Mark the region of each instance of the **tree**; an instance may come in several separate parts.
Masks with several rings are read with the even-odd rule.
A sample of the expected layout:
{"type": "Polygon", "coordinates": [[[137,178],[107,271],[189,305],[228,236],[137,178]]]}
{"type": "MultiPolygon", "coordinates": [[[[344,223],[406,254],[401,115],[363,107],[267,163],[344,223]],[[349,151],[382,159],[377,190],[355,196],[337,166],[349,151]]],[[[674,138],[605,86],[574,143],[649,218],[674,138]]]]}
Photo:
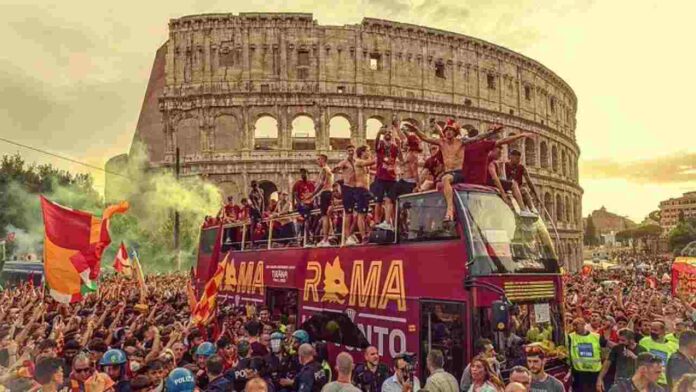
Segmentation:
{"type": "Polygon", "coordinates": [[[696,218],[689,218],[677,224],[668,234],[668,239],[670,251],[677,253],[689,243],[696,240],[696,218]]]}
{"type": "Polygon", "coordinates": [[[584,237],[584,244],[588,246],[595,246],[599,243],[597,232],[591,215],[588,215],[586,222],[584,237]]]}

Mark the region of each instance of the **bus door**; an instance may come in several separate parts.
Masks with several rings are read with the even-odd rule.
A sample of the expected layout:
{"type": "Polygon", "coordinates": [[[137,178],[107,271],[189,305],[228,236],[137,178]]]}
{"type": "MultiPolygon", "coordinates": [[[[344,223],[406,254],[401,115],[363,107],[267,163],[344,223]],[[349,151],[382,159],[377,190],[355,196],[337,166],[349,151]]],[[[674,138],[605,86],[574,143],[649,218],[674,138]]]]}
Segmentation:
{"type": "Polygon", "coordinates": [[[428,375],[426,364],[427,353],[433,349],[441,350],[445,359],[445,370],[453,375],[459,380],[466,365],[467,346],[466,323],[466,304],[462,302],[430,300],[420,300],[420,318],[421,322],[420,335],[421,344],[419,362],[421,378],[423,383],[428,375]]]}
{"type": "Polygon", "coordinates": [[[271,318],[274,320],[280,320],[284,324],[292,324],[296,329],[298,326],[299,311],[298,302],[298,289],[280,288],[266,288],[266,303],[271,313],[271,318]]]}

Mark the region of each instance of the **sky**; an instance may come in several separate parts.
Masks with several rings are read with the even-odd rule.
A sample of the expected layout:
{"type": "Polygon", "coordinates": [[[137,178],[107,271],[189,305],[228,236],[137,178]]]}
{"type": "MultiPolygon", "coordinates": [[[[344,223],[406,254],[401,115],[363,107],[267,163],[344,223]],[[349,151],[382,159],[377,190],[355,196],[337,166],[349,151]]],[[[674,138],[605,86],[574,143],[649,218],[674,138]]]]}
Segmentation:
{"type": "MultiPolygon", "coordinates": [[[[214,12],[311,12],[320,25],[359,24],[364,16],[424,25],[480,38],[509,48],[537,60],[561,76],[573,88],[578,98],[576,139],[580,147],[580,183],[584,190],[583,215],[604,205],[608,210],[641,221],[660,201],[696,189],[696,124],[684,119],[694,108],[696,56],[692,50],[696,29],[696,1],[555,0],[551,1],[510,0],[438,0],[312,1],[268,0],[253,6],[252,2],[207,0],[154,2],[122,0],[118,2],[48,1],[0,1],[0,136],[67,156],[100,167],[112,156],[128,152],[156,50],[167,39],[169,19],[185,15],[214,12]]],[[[103,173],[0,142],[0,154],[20,152],[28,162],[51,163],[62,168],[93,173],[97,187],[103,187],[103,173]]]]}

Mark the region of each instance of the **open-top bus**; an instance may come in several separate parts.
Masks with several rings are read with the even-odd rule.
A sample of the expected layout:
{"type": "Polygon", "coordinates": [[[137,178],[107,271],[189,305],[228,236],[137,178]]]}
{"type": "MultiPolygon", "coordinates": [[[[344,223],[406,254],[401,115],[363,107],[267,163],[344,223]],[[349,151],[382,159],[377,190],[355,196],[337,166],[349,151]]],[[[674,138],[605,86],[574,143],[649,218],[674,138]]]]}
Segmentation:
{"type": "MultiPolygon", "coordinates": [[[[272,230],[260,241],[257,237],[252,245],[249,239],[249,221],[202,228],[195,284],[199,291],[216,270],[218,262],[229,256],[221,294],[237,305],[248,303],[267,304],[273,314],[294,313],[299,323],[318,313],[333,313],[347,316],[387,361],[402,352],[414,352],[418,361],[420,378],[425,379],[425,356],[431,348],[442,349],[446,359],[446,369],[459,378],[474,353],[474,343],[482,337],[493,341],[504,370],[524,363],[524,346],[535,341],[553,353],[555,345],[563,344],[562,285],[558,262],[547,228],[539,217],[522,217],[506,204],[493,188],[463,184],[455,186],[456,221],[444,222],[445,200],[442,192],[434,191],[404,195],[397,200],[394,235],[373,236],[378,240],[361,246],[302,247],[291,239],[278,237],[278,230],[272,230]]],[[[548,371],[559,376],[567,369],[560,357],[547,360],[548,371]]],[[[266,219],[267,227],[295,221],[297,214],[266,219]]],[[[358,360],[363,360],[358,350],[352,350],[358,360]]]]}

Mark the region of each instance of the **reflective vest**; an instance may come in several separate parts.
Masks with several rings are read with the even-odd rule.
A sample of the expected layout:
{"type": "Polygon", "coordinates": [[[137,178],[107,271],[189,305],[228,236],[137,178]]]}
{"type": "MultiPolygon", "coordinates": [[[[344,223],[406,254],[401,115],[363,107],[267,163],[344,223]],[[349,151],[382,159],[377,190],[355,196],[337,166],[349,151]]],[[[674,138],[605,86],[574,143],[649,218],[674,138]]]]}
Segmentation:
{"type": "Polygon", "coordinates": [[[663,367],[662,373],[657,382],[663,385],[667,385],[666,375],[665,370],[666,372],[667,363],[671,355],[678,351],[678,345],[672,341],[665,339],[664,343],[657,342],[649,336],[644,338],[640,341],[639,345],[646,349],[646,351],[661,359],[663,367]]]}
{"type": "Polygon", "coordinates": [[[570,350],[572,366],[574,370],[584,372],[599,372],[602,366],[601,359],[600,336],[596,333],[589,333],[586,335],[579,335],[574,332],[569,335],[570,341],[570,350]]]}

